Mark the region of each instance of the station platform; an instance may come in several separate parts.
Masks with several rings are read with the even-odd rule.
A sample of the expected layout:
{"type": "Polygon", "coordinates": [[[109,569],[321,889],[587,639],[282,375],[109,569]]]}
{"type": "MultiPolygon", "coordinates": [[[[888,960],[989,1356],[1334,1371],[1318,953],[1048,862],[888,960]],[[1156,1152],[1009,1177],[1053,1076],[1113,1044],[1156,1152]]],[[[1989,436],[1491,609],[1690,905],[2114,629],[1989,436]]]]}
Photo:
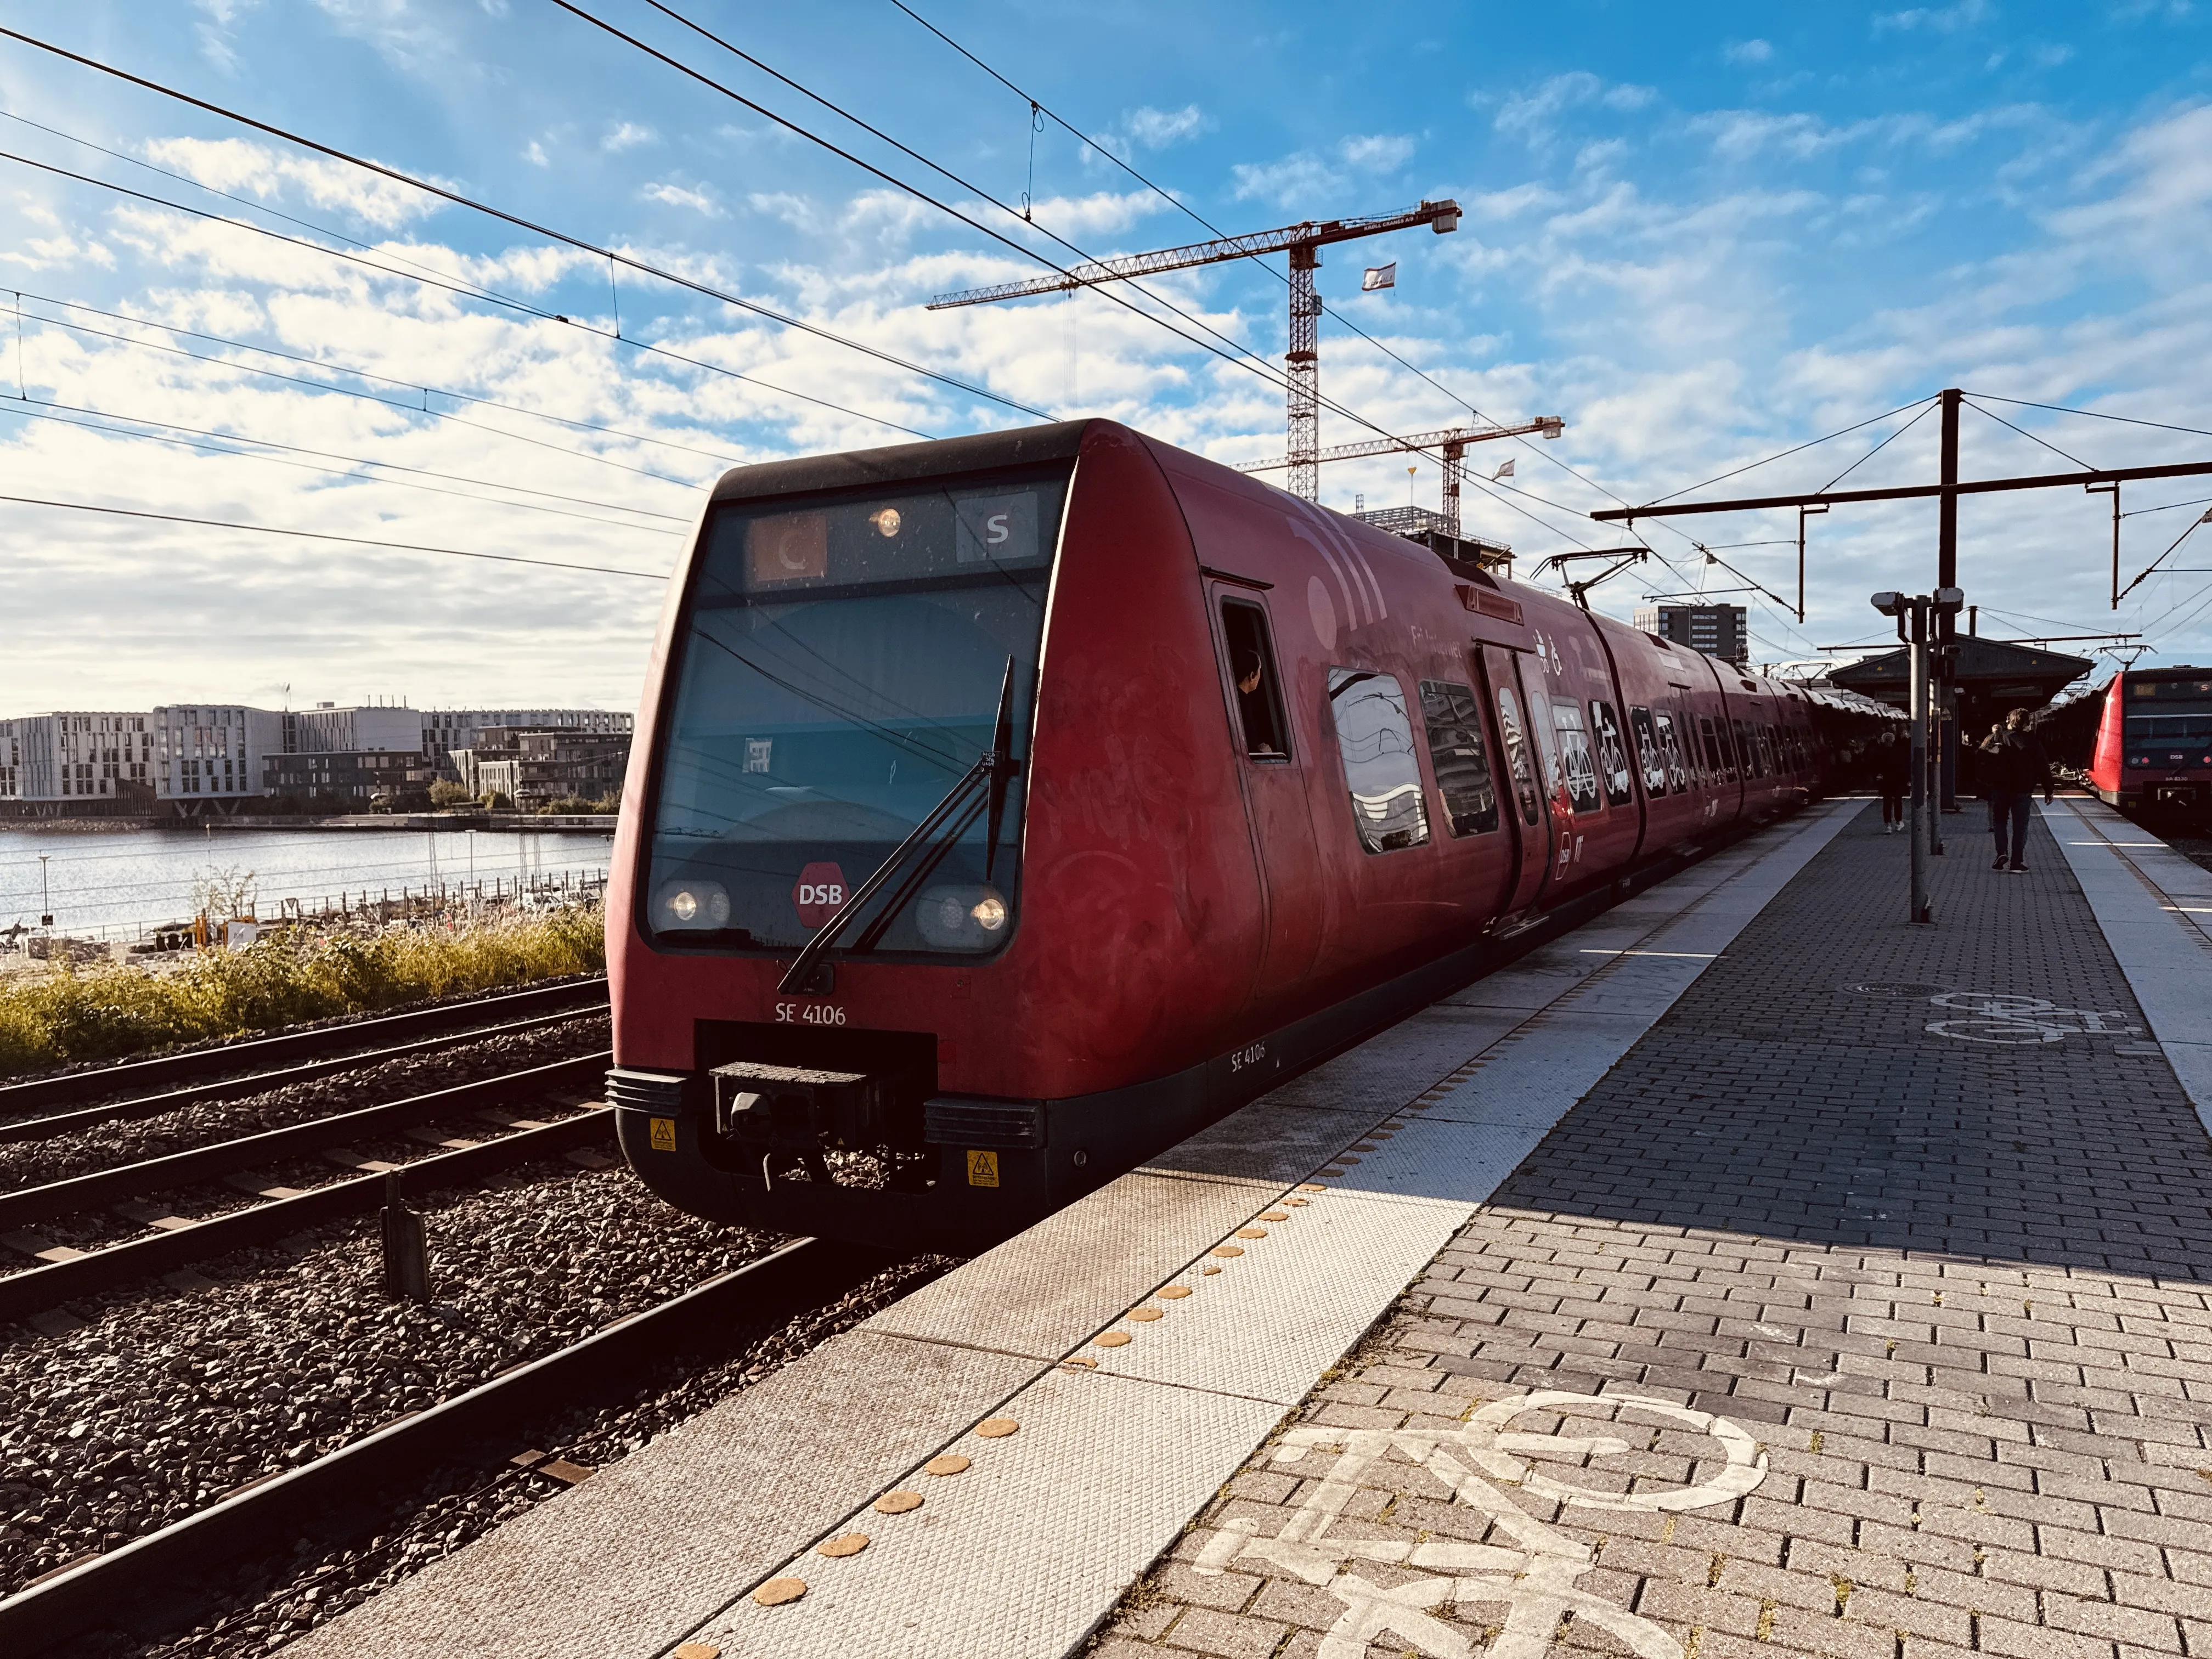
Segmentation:
{"type": "Polygon", "coordinates": [[[569,1659],[1203,1655],[1255,1659],[1540,1659],[1553,1647],[1666,1659],[1743,1659],[1781,1650],[1844,1659],[2118,1659],[2212,1650],[2212,878],[2092,800],[2043,807],[2024,875],[1991,872],[1971,807],[1934,870],[1935,927],[1905,921],[1905,847],[1865,800],[1838,800],[1768,828],[1294,1081],[288,1649],[302,1659],[569,1659]]]}

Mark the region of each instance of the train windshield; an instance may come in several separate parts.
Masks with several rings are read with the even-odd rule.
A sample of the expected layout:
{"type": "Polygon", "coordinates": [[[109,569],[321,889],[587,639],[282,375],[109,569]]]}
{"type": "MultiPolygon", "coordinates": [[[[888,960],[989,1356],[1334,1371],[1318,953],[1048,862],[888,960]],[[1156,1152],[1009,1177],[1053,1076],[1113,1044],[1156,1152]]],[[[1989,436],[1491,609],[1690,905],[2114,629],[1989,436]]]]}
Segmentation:
{"type": "MultiPolygon", "coordinates": [[[[706,548],[673,659],[680,679],[663,741],[645,908],[648,929],[665,943],[785,950],[804,944],[962,782],[990,744],[1011,662],[1013,756],[1025,762],[1048,589],[1072,467],[1066,463],[987,479],[719,508],[708,523],[706,548]]],[[[997,948],[1014,928],[1025,777],[1005,793],[996,844],[987,848],[988,791],[977,786],[838,939],[839,949],[975,955],[997,948]]]]}

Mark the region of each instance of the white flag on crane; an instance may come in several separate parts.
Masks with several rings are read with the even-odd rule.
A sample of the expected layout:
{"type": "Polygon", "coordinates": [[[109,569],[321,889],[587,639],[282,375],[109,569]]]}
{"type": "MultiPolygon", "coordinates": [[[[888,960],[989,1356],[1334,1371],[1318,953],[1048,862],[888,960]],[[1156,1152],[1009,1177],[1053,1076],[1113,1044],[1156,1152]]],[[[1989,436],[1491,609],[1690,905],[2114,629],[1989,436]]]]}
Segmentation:
{"type": "Polygon", "coordinates": [[[1515,460],[1508,459],[1500,465],[1493,476],[1493,482],[1510,477],[1515,476],[1515,460]]]}
{"type": "Polygon", "coordinates": [[[1367,268],[1364,272],[1361,286],[1363,293],[1395,287],[1396,265],[1395,261],[1382,266],[1367,268]]]}

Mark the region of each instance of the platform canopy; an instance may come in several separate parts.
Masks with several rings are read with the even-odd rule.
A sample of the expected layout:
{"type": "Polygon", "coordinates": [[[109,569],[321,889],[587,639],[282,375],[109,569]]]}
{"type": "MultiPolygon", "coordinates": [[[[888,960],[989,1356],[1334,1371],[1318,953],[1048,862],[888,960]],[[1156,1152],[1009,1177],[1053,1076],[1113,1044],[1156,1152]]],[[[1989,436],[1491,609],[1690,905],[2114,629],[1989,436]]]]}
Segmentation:
{"type": "MultiPolygon", "coordinates": [[[[2093,659],[1975,635],[1962,635],[1956,640],[1958,656],[1954,682],[1959,690],[1962,724],[1971,731],[1978,716],[1994,721],[2013,708],[2034,708],[2045,705],[2063,688],[2091,672],[2093,659]]],[[[1832,671],[1827,678],[1834,684],[1902,708],[1909,705],[1908,651],[1903,647],[1832,671]]]]}

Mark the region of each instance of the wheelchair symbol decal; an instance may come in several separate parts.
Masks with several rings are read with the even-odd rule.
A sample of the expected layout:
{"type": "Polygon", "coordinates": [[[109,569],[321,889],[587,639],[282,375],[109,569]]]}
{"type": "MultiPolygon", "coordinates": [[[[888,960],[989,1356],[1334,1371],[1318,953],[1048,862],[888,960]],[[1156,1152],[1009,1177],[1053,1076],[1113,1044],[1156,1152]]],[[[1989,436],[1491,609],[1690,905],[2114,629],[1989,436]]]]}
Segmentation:
{"type": "Polygon", "coordinates": [[[1544,1391],[1482,1406],[1463,1424],[1447,1428],[1357,1431],[1304,1425],[1289,1431],[1272,1453],[1277,1464],[1294,1465],[1334,1449],[1334,1462],[1275,1537],[1260,1537],[1255,1521],[1232,1517],[1206,1545],[1194,1566],[1199,1573],[1216,1577],[1238,1560],[1262,1563],[1329,1591],[1346,1608],[1321,1644],[1316,1659],[1364,1659],[1370,1643],[1388,1632],[1430,1659],[1472,1659],[1475,1646],[1469,1635],[1434,1615],[1444,1605],[1504,1606],[1506,1614],[1486,1659],[1542,1659],[1566,1613],[1609,1632],[1640,1659],[1683,1659],[1682,1648],[1666,1629],[1576,1584],[1596,1563],[1591,1549],[1521,1510],[1506,1492],[1514,1487],[1578,1510],[1651,1511],[1692,1510],[1733,1500],[1754,1490],[1766,1475],[1766,1459],[1749,1434],[1731,1421],[1653,1398],[1544,1391]],[[1620,1493],[1579,1489],[1532,1468],[1519,1454],[1551,1451],[1600,1457],[1638,1449],[1617,1437],[1514,1433],[1510,1422],[1528,1412],[1593,1406],[1641,1410],[1717,1440],[1726,1453],[1725,1465],[1709,1478],[1679,1489],[1620,1493]],[[1429,1470],[1450,1487],[1453,1499],[1489,1516],[1506,1544],[1335,1539],[1328,1535],[1369,1468],[1394,1449],[1429,1470]],[[1431,1575],[1387,1589],[1352,1570],[1359,1562],[1401,1566],[1431,1575]]]}

